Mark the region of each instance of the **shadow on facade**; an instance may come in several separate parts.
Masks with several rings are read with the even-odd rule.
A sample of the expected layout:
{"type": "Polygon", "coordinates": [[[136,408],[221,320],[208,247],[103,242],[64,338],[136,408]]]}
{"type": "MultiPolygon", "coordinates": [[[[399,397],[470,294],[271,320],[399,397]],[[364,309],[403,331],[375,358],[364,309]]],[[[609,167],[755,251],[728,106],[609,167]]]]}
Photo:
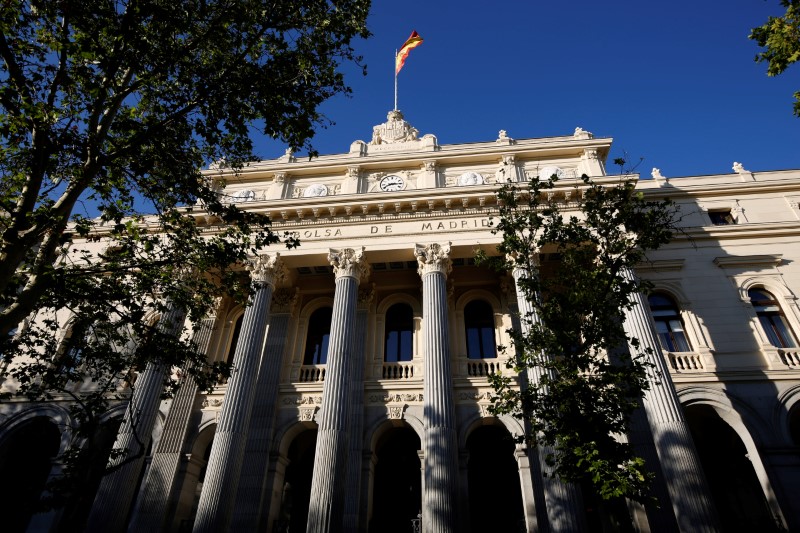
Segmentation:
{"type": "Polygon", "coordinates": [[[421,446],[420,439],[412,428],[405,426],[388,429],[380,438],[375,448],[376,460],[373,485],[372,510],[368,531],[378,533],[408,533],[411,529],[412,520],[416,518],[422,507],[422,494],[421,467],[419,453],[421,446]]]}

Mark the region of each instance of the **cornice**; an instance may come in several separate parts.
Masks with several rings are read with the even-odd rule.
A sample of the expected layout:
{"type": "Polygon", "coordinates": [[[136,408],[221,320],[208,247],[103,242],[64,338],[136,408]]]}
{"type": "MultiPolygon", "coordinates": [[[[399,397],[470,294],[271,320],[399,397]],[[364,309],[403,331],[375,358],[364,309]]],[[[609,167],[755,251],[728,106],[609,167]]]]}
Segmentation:
{"type": "MultiPolygon", "coordinates": [[[[749,223],[720,226],[701,226],[682,228],[684,238],[696,240],[712,240],[759,239],[781,237],[795,237],[800,236],[800,220],[790,222],[756,223],[749,223]]],[[[677,233],[675,240],[681,239],[682,235],[677,233]]]]}
{"type": "Polygon", "coordinates": [[[521,159],[534,159],[579,156],[587,149],[595,149],[605,159],[612,143],[612,138],[599,138],[577,139],[572,136],[516,140],[512,145],[499,145],[494,142],[465,144],[441,145],[437,151],[416,151],[380,153],[363,156],[348,154],[325,155],[310,159],[297,158],[291,162],[284,159],[267,160],[253,163],[237,171],[212,169],[202,171],[203,175],[210,177],[234,178],[239,182],[247,182],[268,178],[277,173],[287,173],[294,177],[325,175],[345,175],[348,167],[356,165],[367,171],[379,170],[385,168],[403,169],[417,167],[425,161],[435,161],[441,165],[446,164],[486,162],[493,163],[504,155],[513,155],[521,159]]]}
{"type": "Polygon", "coordinates": [[[777,267],[781,263],[783,254],[764,254],[762,255],[730,256],[723,256],[717,257],[712,261],[715,265],[721,268],[762,267],[777,267]]]}

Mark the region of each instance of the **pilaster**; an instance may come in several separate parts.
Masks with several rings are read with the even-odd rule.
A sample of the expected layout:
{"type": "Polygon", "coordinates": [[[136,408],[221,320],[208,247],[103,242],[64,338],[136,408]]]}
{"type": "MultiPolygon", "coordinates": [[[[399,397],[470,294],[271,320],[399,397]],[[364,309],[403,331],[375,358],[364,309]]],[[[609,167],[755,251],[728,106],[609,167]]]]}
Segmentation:
{"type": "MultiPolygon", "coordinates": [[[[198,386],[186,368],[181,385],[174,397],[164,424],[164,429],[153,456],[129,529],[133,531],[160,531],[166,528],[167,513],[170,497],[173,492],[183,456],[182,452],[189,426],[191,415],[195,404],[198,386]]],[[[193,341],[202,354],[207,352],[216,318],[212,316],[203,320],[197,327],[194,333],[193,341]]]]}
{"type": "Polygon", "coordinates": [[[298,289],[279,289],[273,293],[266,339],[259,367],[253,410],[251,415],[238,489],[235,501],[231,531],[245,531],[266,530],[266,524],[259,524],[259,520],[266,520],[269,512],[264,512],[264,507],[269,505],[266,492],[265,482],[270,454],[270,446],[274,427],[280,375],[289,323],[298,299],[298,289]]]}
{"type": "MultiPolygon", "coordinates": [[[[573,484],[567,483],[552,475],[542,476],[542,486],[544,494],[546,511],[548,523],[552,531],[565,532],[575,532],[584,531],[586,527],[582,496],[579,488],[573,484]]],[[[520,266],[516,266],[512,273],[515,280],[522,332],[526,335],[530,332],[531,324],[537,324],[541,321],[533,304],[521,286],[521,281],[525,278],[535,274],[520,266]]],[[[537,385],[545,374],[546,370],[537,366],[528,367],[526,378],[531,387],[537,385]]],[[[542,446],[537,447],[539,465],[543,469],[546,464],[546,457],[554,453],[552,446],[542,446]]],[[[532,268],[538,268],[538,257],[532,257],[528,262],[532,268]]],[[[531,521],[534,517],[526,515],[527,520],[531,521]]],[[[536,472],[537,476],[545,473],[536,472]]]]}
{"type": "Polygon", "coordinates": [[[349,461],[345,486],[348,497],[345,502],[344,521],[343,531],[357,531],[358,527],[362,473],[362,437],[364,421],[364,385],[365,347],[368,315],[374,296],[374,287],[363,287],[359,290],[356,317],[356,327],[354,353],[352,362],[350,388],[351,413],[350,418],[350,433],[351,437],[349,461]]]}

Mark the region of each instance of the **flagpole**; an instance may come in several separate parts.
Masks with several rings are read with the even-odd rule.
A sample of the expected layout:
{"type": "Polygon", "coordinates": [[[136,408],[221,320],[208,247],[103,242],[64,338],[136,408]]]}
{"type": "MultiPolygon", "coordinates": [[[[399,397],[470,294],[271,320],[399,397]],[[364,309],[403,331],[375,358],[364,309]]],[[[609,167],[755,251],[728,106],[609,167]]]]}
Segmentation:
{"type": "Polygon", "coordinates": [[[396,66],[398,50],[396,48],[395,55],[395,64],[394,87],[394,111],[397,111],[398,107],[397,106],[398,95],[397,70],[396,66]]]}

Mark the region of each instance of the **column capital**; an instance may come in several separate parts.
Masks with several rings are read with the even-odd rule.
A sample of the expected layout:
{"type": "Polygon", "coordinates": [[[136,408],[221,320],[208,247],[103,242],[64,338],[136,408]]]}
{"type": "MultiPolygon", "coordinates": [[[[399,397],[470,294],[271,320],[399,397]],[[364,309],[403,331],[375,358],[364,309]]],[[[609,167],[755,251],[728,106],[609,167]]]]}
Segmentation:
{"type": "Polygon", "coordinates": [[[255,283],[259,285],[269,285],[274,288],[277,283],[285,279],[287,272],[279,253],[275,253],[272,257],[268,254],[263,254],[252,257],[248,260],[247,267],[255,283]]]}
{"type": "Polygon", "coordinates": [[[416,244],[414,254],[417,259],[418,265],[418,273],[422,276],[430,272],[441,272],[446,276],[452,269],[452,263],[449,256],[451,250],[450,245],[452,243],[448,242],[443,246],[436,243],[431,243],[426,245],[416,244]]]}
{"type": "Polygon", "coordinates": [[[360,250],[350,248],[340,249],[330,249],[328,259],[334,271],[336,278],[345,277],[353,277],[359,282],[369,276],[369,268],[364,255],[364,246],[360,250]]]}
{"type": "Polygon", "coordinates": [[[511,252],[506,255],[506,259],[512,266],[512,273],[515,277],[526,274],[532,267],[537,269],[540,265],[540,249],[537,247],[532,249],[526,254],[523,252],[511,252]]]}

